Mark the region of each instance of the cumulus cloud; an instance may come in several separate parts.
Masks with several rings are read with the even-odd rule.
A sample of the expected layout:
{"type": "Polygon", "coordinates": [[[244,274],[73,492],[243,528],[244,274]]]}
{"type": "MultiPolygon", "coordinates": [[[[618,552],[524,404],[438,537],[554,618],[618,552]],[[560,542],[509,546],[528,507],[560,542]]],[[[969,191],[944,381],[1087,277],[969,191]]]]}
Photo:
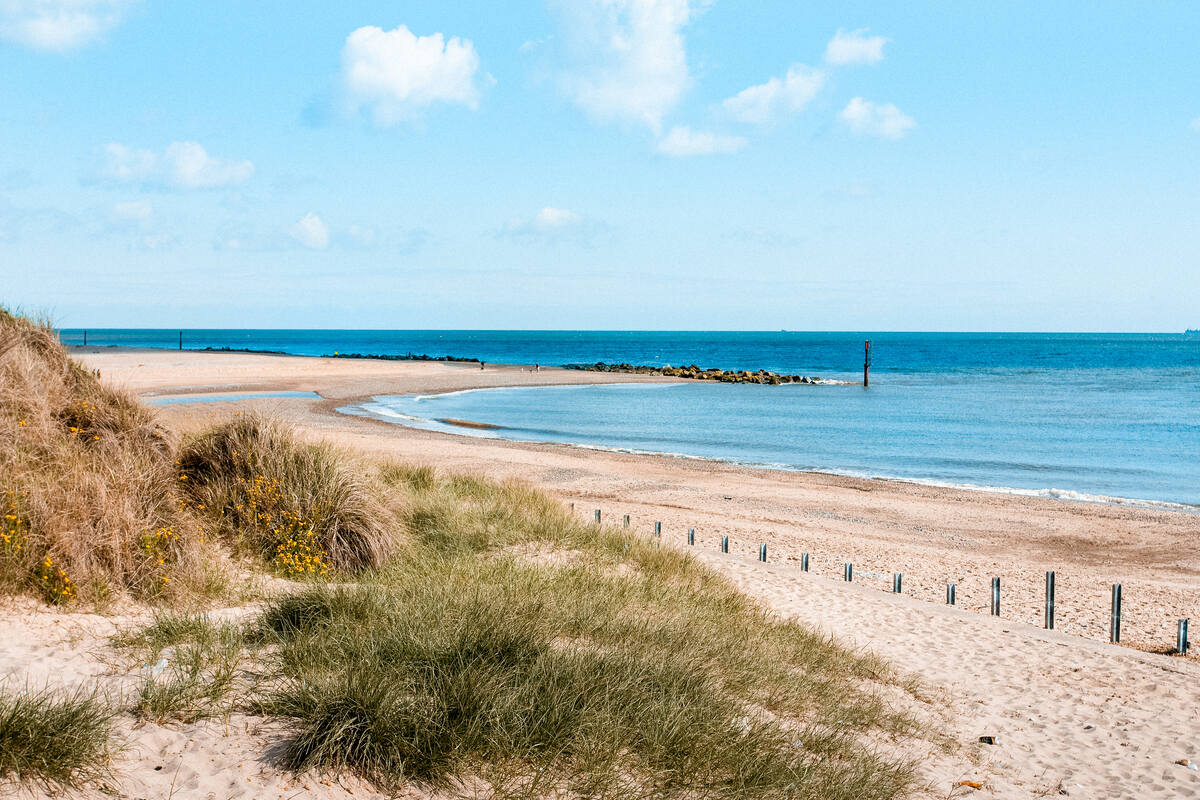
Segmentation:
{"type": "Polygon", "coordinates": [[[566,30],[567,48],[573,64],[561,77],[562,88],[569,98],[595,120],[644,124],[657,134],[661,129],[663,117],[675,107],[690,82],[683,29],[707,4],[702,0],[558,0],[555,5],[566,30]]]}
{"type": "Polygon", "coordinates": [[[804,109],[817,95],[825,85],[826,75],[824,71],[799,64],[793,64],[783,78],[772,77],[765,83],[749,87],[722,102],[722,109],[739,121],[755,124],[764,124],[782,112],[798,112],[804,109]]]}
{"type": "Polygon", "coordinates": [[[902,112],[893,104],[877,104],[855,96],[838,115],[839,120],[855,134],[893,140],[900,139],[917,124],[915,120],[902,112]]]}
{"type": "Polygon", "coordinates": [[[447,41],[441,33],[417,37],[403,24],[388,32],[376,26],[364,26],[354,31],[347,37],[342,53],[342,82],[353,111],[367,110],[378,125],[392,125],[418,116],[422,110],[436,103],[460,105],[473,109],[478,107],[480,92],[476,80],[479,58],[471,41],[454,36],[447,41]]]}
{"type": "Polygon", "coordinates": [[[118,24],[134,0],[0,0],[0,38],[38,50],[62,52],[77,48],[98,38],[118,24]]]}
{"type": "Polygon", "coordinates": [[[839,29],[827,45],[824,58],[826,63],[835,66],[874,64],[884,60],[883,48],[888,39],[882,36],[867,36],[867,29],[863,28],[848,32],[839,29]]]}
{"type": "Polygon", "coordinates": [[[738,152],[748,143],[744,137],[719,135],[705,131],[696,131],[687,126],[675,126],[657,142],[657,152],[674,157],[683,157],[716,154],[729,154],[738,152]]]}
{"type": "Polygon", "coordinates": [[[151,150],[134,148],[118,143],[110,143],[103,148],[98,173],[100,179],[120,183],[131,183],[181,189],[205,189],[225,187],[243,183],[253,175],[255,166],[248,160],[236,161],[217,158],[209,155],[203,146],[194,141],[172,142],[161,154],[151,150]]]}
{"type": "Polygon", "coordinates": [[[319,250],[327,248],[330,241],[329,227],[314,212],[309,212],[289,228],[289,233],[291,237],[303,246],[310,249],[319,250]]]}

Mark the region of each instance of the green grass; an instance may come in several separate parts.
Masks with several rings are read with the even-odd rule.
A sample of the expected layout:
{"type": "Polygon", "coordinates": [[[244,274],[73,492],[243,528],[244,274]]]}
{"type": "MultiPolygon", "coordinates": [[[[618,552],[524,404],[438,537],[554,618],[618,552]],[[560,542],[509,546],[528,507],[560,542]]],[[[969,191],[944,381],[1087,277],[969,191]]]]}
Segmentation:
{"type": "Polygon", "coordinates": [[[119,634],[112,643],[132,656],[134,663],[150,665],[165,657],[167,664],[159,674],[148,673],[141,679],[133,710],[138,718],[162,724],[173,721],[186,723],[226,715],[251,688],[244,679],[239,681],[239,672],[246,657],[247,643],[243,627],[227,623],[215,623],[200,615],[189,615],[168,612],[158,614],[152,623],[144,628],[119,634]]]}
{"type": "Polygon", "coordinates": [[[352,588],[316,587],[273,603],[262,618],[263,633],[279,645],[274,657],[282,682],[262,699],[263,712],[296,721],[284,758],[293,769],[351,770],[389,790],[411,780],[445,789],[484,782],[497,797],[545,796],[556,791],[602,797],[889,798],[902,794],[912,782],[911,764],[879,755],[874,745],[920,734],[920,724],[882,699],[886,690],[904,690],[885,663],[849,652],[803,627],[767,615],[715,574],[684,555],[615,530],[580,524],[549,498],[523,487],[455,477],[435,481],[396,472],[395,485],[412,493],[408,523],[418,543],[410,558],[395,561],[352,588]]]}
{"type": "Polygon", "coordinates": [[[273,601],[246,627],[212,623],[204,618],[167,614],[117,642],[146,663],[165,655],[174,670],[144,684],[137,709],[142,717],[161,721],[202,719],[236,707],[285,722],[281,762],[295,772],[354,772],[388,792],[411,782],[453,795],[522,798],[561,796],[624,798],[800,798],[888,800],[906,795],[913,786],[913,764],[902,756],[908,743],[938,738],[903,708],[921,705],[915,688],[878,658],[849,651],[820,634],[767,613],[714,572],[683,553],[623,531],[578,522],[550,497],[522,486],[393,465],[379,471],[411,541],[394,558],[345,585],[307,584],[273,601]],[[237,678],[245,667],[262,676],[254,682],[237,678]]]}
{"type": "Polygon", "coordinates": [[[51,792],[73,789],[96,783],[108,777],[110,759],[115,749],[112,742],[112,726],[117,713],[105,700],[95,693],[81,689],[71,692],[45,690],[0,692],[0,781],[39,786],[51,792]]]}

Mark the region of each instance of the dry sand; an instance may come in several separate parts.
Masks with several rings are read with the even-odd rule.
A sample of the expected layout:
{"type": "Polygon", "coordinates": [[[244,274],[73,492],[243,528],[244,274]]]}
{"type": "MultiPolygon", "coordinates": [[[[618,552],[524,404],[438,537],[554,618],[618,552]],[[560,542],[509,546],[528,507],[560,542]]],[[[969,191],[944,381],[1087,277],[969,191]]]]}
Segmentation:
{"type": "MultiPolygon", "coordinates": [[[[495,386],[646,380],[633,376],[453,364],[335,360],[243,354],[97,350],[80,356],[87,365],[137,392],[158,394],[286,390],[318,392],[322,399],[262,399],[163,407],[164,420],[185,430],[249,407],[283,415],[309,434],[375,454],[502,478],[518,477],[555,493],[589,516],[598,507],[610,523],[625,515],[648,535],[654,520],[663,521],[664,543],[686,548],[686,528],[696,528],[697,553],[770,608],[819,627],[848,644],[872,650],[918,676],[947,702],[946,730],[963,746],[951,753],[930,753],[923,766],[927,797],[1200,797],[1200,773],[1174,762],[1200,759],[1200,659],[1171,657],[1176,618],[1192,617],[1200,627],[1200,516],[1159,510],[1078,503],[811,474],[749,469],[696,460],[632,455],[423,432],[336,413],[337,407],[375,395],[495,386]],[[1109,587],[1114,581],[1125,586],[1123,639],[1137,648],[1107,645],[1109,587]],[[1058,576],[1057,631],[1041,631],[1042,584],[1048,568],[1058,576]],[[1002,618],[986,615],[991,576],[1003,579],[1002,618]],[[943,605],[947,581],[958,583],[959,608],[943,605]],[[889,594],[892,571],[904,572],[904,596],[889,594]],[[795,564],[803,551],[811,553],[812,573],[801,573],[795,564]],[[759,543],[767,543],[770,564],[753,561],[759,543]],[[840,580],[845,561],[855,564],[855,583],[840,580]],[[730,556],[715,552],[722,535],[731,537],[730,556]],[[980,791],[954,784],[964,779],[984,784],[980,791]],[[978,743],[984,735],[997,737],[995,746],[978,743]]],[[[160,773],[146,775],[150,761],[162,761],[163,772],[179,769],[173,796],[203,798],[370,794],[364,786],[303,785],[275,768],[261,751],[269,737],[236,719],[224,724],[136,733],[140,759],[127,763],[134,782],[121,787],[132,796],[161,797],[169,793],[160,773]]],[[[96,680],[109,619],[30,610],[0,616],[0,641],[15,643],[0,655],[0,675],[38,685],[43,677],[58,681],[96,680]]]]}

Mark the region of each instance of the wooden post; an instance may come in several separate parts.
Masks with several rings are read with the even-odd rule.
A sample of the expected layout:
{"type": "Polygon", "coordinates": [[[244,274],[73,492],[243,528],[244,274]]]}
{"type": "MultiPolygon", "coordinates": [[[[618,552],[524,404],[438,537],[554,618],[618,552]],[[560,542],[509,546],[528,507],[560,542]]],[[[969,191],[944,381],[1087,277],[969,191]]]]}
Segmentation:
{"type": "Polygon", "coordinates": [[[1054,629],[1055,597],[1055,573],[1049,570],[1046,574],[1045,622],[1045,628],[1049,630],[1054,629]]]}
{"type": "Polygon", "coordinates": [[[1112,603],[1110,627],[1110,642],[1119,644],[1120,640],[1121,611],[1122,599],[1122,588],[1121,584],[1114,584],[1112,587],[1112,603]]]}
{"type": "Polygon", "coordinates": [[[871,357],[870,352],[871,344],[869,340],[865,341],[864,354],[864,387],[869,387],[869,368],[871,361],[871,357]]]}

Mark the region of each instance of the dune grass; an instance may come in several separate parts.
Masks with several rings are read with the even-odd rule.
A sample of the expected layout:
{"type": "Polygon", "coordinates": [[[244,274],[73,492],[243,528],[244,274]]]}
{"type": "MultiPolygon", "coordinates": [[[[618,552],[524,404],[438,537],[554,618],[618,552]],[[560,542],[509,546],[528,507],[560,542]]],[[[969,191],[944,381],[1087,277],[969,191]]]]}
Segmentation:
{"type": "Polygon", "coordinates": [[[82,689],[71,692],[44,690],[13,691],[11,687],[0,692],[0,782],[39,786],[50,792],[59,792],[97,783],[109,777],[109,763],[114,750],[111,733],[117,712],[99,695],[82,689]]]}
{"type": "Polygon", "coordinates": [[[181,485],[197,509],[202,510],[224,538],[267,560],[277,571],[289,577],[326,576],[332,571],[349,572],[380,566],[395,554],[398,544],[399,523],[367,479],[365,470],[352,468],[346,454],[326,445],[303,442],[283,423],[252,415],[240,415],[184,444],[179,457],[181,485]]]}
{"type": "Polygon", "coordinates": [[[30,593],[60,605],[83,599],[102,602],[127,593],[146,599],[212,595],[222,590],[219,554],[207,546],[192,517],[178,503],[172,437],[132,395],[103,384],[96,375],[69,358],[50,326],[0,311],[0,591],[30,593]]]}
{"type": "Polygon", "coordinates": [[[884,687],[899,691],[900,680],[878,659],[853,654],[804,628],[769,616],[708,569],[684,555],[619,531],[579,523],[545,495],[521,486],[392,466],[383,473],[395,489],[409,493],[408,524],[417,542],[409,557],[395,560],[352,587],[317,586],[272,603],[260,620],[260,635],[271,647],[276,679],[260,700],[262,712],[291,719],[296,728],[283,757],[292,769],[350,770],[391,791],[410,780],[471,796],[482,784],[496,798],[562,796],[701,798],[892,798],[904,793],[912,779],[911,764],[879,754],[873,744],[920,735],[920,724],[881,698],[884,687]]]}

